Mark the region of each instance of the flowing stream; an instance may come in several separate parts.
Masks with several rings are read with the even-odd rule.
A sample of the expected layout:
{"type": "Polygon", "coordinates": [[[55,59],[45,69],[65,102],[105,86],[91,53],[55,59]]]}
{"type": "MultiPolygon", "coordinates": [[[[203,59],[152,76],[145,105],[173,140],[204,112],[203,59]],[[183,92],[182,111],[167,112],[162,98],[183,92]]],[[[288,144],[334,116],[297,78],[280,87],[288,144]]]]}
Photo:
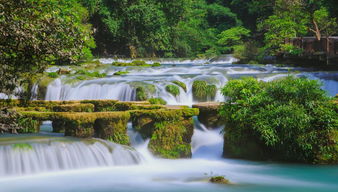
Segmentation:
{"type": "MultiPolygon", "coordinates": [[[[28,191],[41,192],[71,192],[75,191],[88,192],[128,192],[132,191],[149,192],[176,192],[234,191],[238,192],[251,191],[263,192],[268,191],[317,191],[332,192],[338,190],[338,166],[303,165],[295,164],[284,164],[272,162],[257,162],[222,158],[223,139],[220,128],[211,130],[207,128],[195,118],[195,129],[191,144],[193,155],[192,159],[168,160],[154,157],[147,149],[149,141],[143,140],[139,134],[133,131],[131,123],[128,124],[128,131],[132,145],[135,149],[96,139],[92,140],[85,140],[63,137],[50,133],[50,123],[44,124],[39,135],[10,136],[0,136],[0,192],[24,192],[28,191]],[[224,176],[231,181],[232,185],[224,185],[210,184],[207,179],[212,176],[224,176]]],[[[268,65],[261,66],[251,65],[233,65],[230,58],[225,62],[216,62],[204,65],[205,61],[171,61],[158,68],[111,67],[112,59],[101,59],[106,65],[99,70],[108,74],[108,78],[82,81],[71,84],[66,83],[67,75],[63,76],[50,84],[46,94],[46,100],[108,99],[117,99],[126,101],[135,100],[135,91],[132,82],[145,82],[156,86],[154,96],[163,98],[170,104],[179,104],[190,105],[194,103],[191,87],[194,80],[202,79],[215,84],[220,88],[230,79],[246,76],[252,76],[265,81],[269,81],[289,75],[305,76],[314,79],[320,79],[323,83],[323,88],[331,95],[338,93],[338,81],[337,72],[313,71],[299,68],[279,67],[268,65]],[[179,80],[187,84],[187,93],[182,90],[180,96],[174,97],[165,91],[165,85],[170,84],[174,80],[179,80]],[[125,76],[111,76],[115,71],[128,70],[129,74],[125,76]]],[[[218,93],[214,101],[223,101],[223,97],[218,93]]]]}

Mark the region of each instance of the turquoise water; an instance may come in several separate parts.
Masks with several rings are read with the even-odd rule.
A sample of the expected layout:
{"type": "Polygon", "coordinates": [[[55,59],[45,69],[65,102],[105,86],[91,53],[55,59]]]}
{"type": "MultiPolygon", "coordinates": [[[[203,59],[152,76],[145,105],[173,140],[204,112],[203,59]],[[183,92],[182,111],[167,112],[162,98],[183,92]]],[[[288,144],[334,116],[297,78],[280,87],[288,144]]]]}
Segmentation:
{"type": "Polygon", "coordinates": [[[262,163],[255,163],[243,161],[230,160],[204,162],[206,160],[175,160],[173,161],[163,162],[162,166],[154,165],[147,165],[127,167],[116,167],[77,171],[65,172],[18,178],[14,178],[9,180],[0,180],[1,191],[15,192],[24,191],[34,191],[38,192],[47,191],[63,191],[72,192],[76,191],[89,192],[110,192],[117,191],[121,192],[138,191],[169,191],[194,191],[198,192],[213,191],[274,191],[337,191],[338,187],[338,166],[317,166],[295,165],[289,165],[262,163]],[[205,174],[224,175],[235,183],[232,185],[224,185],[210,184],[203,180],[208,176],[205,174]],[[192,169],[189,169],[193,166],[196,166],[192,169]]]}
{"type": "Polygon", "coordinates": [[[199,141],[200,145],[197,149],[193,149],[194,153],[192,159],[171,160],[159,159],[152,156],[147,149],[147,142],[135,146],[138,152],[143,155],[144,161],[140,165],[116,166],[60,171],[55,171],[38,174],[15,177],[4,177],[0,178],[0,192],[25,192],[29,191],[40,192],[131,192],[137,191],[144,192],[178,192],[182,191],[201,192],[209,192],[228,191],[233,192],[255,191],[259,192],[266,191],[292,191],[303,192],[314,191],[333,192],[338,190],[338,166],[301,165],[299,164],[286,164],[271,162],[258,162],[221,158],[222,146],[222,142],[216,138],[220,136],[218,131],[207,131],[195,130],[193,141],[199,141]],[[208,179],[212,176],[223,176],[231,181],[232,185],[221,185],[208,183],[208,179]]]}

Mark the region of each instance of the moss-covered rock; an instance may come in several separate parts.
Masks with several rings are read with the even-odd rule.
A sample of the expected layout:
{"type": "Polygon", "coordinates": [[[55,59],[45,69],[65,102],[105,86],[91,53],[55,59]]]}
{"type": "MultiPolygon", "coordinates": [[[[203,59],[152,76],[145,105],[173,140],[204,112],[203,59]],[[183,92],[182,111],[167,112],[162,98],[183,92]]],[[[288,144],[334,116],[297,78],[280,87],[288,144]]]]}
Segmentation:
{"type": "Polygon", "coordinates": [[[47,92],[47,88],[50,83],[54,81],[56,77],[51,77],[47,75],[44,75],[38,82],[38,91],[37,98],[40,99],[45,99],[46,94],[47,92]]]}
{"type": "Polygon", "coordinates": [[[148,100],[151,104],[165,105],[168,103],[166,101],[161,98],[152,98],[148,100]]]}
{"type": "Polygon", "coordinates": [[[152,64],[152,67],[160,67],[162,65],[158,62],[156,62],[152,64]]]}
{"type": "Polygon", "coordinates": [[[191,157],[191,148],[190,144],[193,133],[193,125],[192,116],[197,115],[199,111],[196,109],[179,109],[175,110],[160,110],[138,111],[131,111],[133,125],[136,130],[140,132],[143,138],[150,138],[149,149],[156,155],[165,158],[184,158],[191,157]]]}
{"type": "Polygon", "coordinates": [[[18,133],[39,133],[40,129],[41,121],[33,119],[34,118],[28,117],[20,117],[17,121],[18,125],[23,128],[21,129],[20,130],[19,128],[18,133]]]}
{"type": "Polygon", "coordinates": [[[145,89],[142,87],[137,87],[136,90],[136,100],[139,101],[144,101],[148,99],[148,96],[145,89]]]}
{"type": "Polygon", "coordinates": [[[186,93],[187,91],[187,89],[186,84],[180,81],[176,80],[177,81],[173,81],[171,82],[177,85],[182,88],[186,93]]]}
{"type": "Polygon", "coordinates": [[[56,133],[64,133],[65,131],[65,126],[66,128],[65,121],[62,119],[56,119],[52,121],[53,132],[56,133]]]}
{"type": "Polygon", "coordinates": [[[119,102],[116,100],[84,100],[80,102],[84,104],[93,104],[95,106],[94,109],[95,112],[101,112],[112,111],[116,111],[116,104],[119,102]]]}
{"type": "Polygon", "coordinates": [[[58,105],[53,107],[53,111],[58,112],[94,112],[94,108],[95,108],[94,104],[90,103],[75,103],[77,104],[72,104],[58,105]]]}
{"type": "Polygon", "coordinates": [[[154,95],[156,91],[156,89],[155,85],[143,82],[130,82],[129,85],[133,88],[135,89],[136,99],[138,101],[146,101],[146,100],[154,95]]]}
{"type": "Polygon", "coordinates": [[[56,72],[50,72],[46,75],[48,75],[48,77],[53,78],[58,78],[59,76],[60,75],[56,72]]]}
{"type": "Polygon", "coordinates": [[[122,75],[126,75],[130,72],[128,71],[117,71],[119,72],[115,72],[113,75],[119,76],[122,75]]]}
{"type": "Polygon", "coordinates": [[[204,81],[197,80],[193,82],[192,90],[193,94],[194,101],[195,100],[201,102],[212,100],[214,100],[217,92],[217,88],[216,85],[209,84],[205,81],[204,81]]]}
{"type": "Polygon", "coordinates": [[[176,97],[177,96],[181,93],[180,92],[179,88],[175,85],[167,85],[166,87],[166,91],[176,97]]]}
{"type": "Polygon", "coordinates": [[[215,102],[209,102],[205,103],[201,103],[195,104],[191,107],[196,108],[198,108],[200,112],[198,116],[198,120],[208,128],[217,128],[225,124],[220,115],[219,114],[219,108],[221,105],[221,103],[215,102]]]}
{"type": "Polygon", "coordinates": [[[217,184],[227,184],[225,185],[231,184],[229,180],[222,176],[214,176],[216,177],[211,177],[209,180],[209,182],[217,184]]]}
{"type": "Polygon", "coordinates": [[[144,61],[140,60],[134,60],[134,61],[127,63],[129,62],[120,62],[116,61],[111,64],[114,66],[121,67],[130,66],[145,67],[150,67],[154,65],[148,64],[144,61]]]}
{"type": "Polygon", "coordinates": [[[130,118],[130,114],[127,112],[117,112],[113,113],[110,113],[110,115],[105,116],[97,118],[94,125],[95,135],[95,136],[100,138],[109,140],[113,142],[125,145],[129,145],[129,138],[127,134],[127,125],[128,121],[130,118]]]}

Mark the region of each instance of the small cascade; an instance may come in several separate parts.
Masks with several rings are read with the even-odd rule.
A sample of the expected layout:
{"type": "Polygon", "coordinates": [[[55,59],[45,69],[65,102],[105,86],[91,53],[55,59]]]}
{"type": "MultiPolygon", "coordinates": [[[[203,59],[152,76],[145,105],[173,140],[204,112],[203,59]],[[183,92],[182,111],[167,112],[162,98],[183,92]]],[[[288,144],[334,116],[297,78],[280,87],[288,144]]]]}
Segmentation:
{"type": "Polygon", "coordinates": [[[202,158],[213,159],[217,159],[221,158],[222,154],[223,144],[223,137],[221,133],[222,128],[221,127],[216,129],[210,130],[206,128],[203,124],[199,122],[197,118],[194,118],[194,127],[195,125],[194,133],[193,135],[191,144],[192,148],[193,158],[202,158]]]}
{"type": "Polygon", "coordinates": [[[97,139],[90,139],[92,140],[71,141],[73,140],[66,141],[50,140],[47,142],[34,141],[30,143],[20,144],[12,144],[0,145],[0,177],[7,176],[15,176],[55,171],[98,167],[117,166],[139,164],[143,159],[141,155],[130,147],[120,145],[103,140],[97,139]]]}

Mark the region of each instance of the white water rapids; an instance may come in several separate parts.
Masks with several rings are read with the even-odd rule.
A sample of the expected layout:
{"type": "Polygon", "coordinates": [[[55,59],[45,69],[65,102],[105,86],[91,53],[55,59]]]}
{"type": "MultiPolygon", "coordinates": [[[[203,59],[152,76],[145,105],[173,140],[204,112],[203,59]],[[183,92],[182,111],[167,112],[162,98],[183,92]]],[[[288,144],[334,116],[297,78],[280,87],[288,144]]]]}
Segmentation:
{"type": "MultiPolygon", "coordinates": [[[[333,96],[338,93],[338,76],[336,72],[316,72],[301,68],[281,67],[270,65],[237,65],[220,61],[205,64],[206,61],[191,63],[193,61],[178,61],[164,62],[161,67],[115,67],[110,64],[115,60],[109,59],[101,59],[100,61],[105,64],[104,67],[100,67],[99,72],[108,74],[107,78],[101,78],[90,80],[85,80],[73,83],[67,83],[72,77],[65,74],[48,85],[45,100],[72,100],[95,99],[111,99],[125,101],[136,101],[136,89],[137,85],[153,85],[156,91],[151,93],[150,97],[159,97],[165,100],[168,104],[173,105],[177,104],[182,105],[191,105],[197,102],[193,99],[192,86],[194,81],[199,80],[204,80],[211,84],[217,85],[218,90],[215,99],[208,99],[208,101],[224,101],[224,97],[221,94],[220,89],[227,83],[229,79],[236,79],[246,76],[250,76],[265,81],[270,81],[290,75],[303,76],[313,79],[320,80],[323,84],[323,89],[327,91],[329,95],[333,96]],[[174,96],[166,91],[165,87],[174,81],[180,81],[186,84],[187,90],[186,92],[179,86],[180,92],[179,96],[174,96]],[[128,75],[118,76],[112,75],[118,71],[128,71],[128,75]]],[[[57,70],[57,68],[51,68],[50,71],[57,70]]],[[[38,89],[35,87],[35,91],[38,89]]]]}
{"type": "Polygon", "coordinates": [[[139,164],[142,160],[142,156],[131,148],[119,145],[106,141],[97,139],[93,139],[89,141],[75,141],[67,140],[63,142],[56,139],[51,139],[46,142],[41,142],[32,140],[25,143],[19,143],[4,145],[0,145],[0,177],[10,176],[29,175],[38,173],[87,168],[115,166],[139,164]]]}

